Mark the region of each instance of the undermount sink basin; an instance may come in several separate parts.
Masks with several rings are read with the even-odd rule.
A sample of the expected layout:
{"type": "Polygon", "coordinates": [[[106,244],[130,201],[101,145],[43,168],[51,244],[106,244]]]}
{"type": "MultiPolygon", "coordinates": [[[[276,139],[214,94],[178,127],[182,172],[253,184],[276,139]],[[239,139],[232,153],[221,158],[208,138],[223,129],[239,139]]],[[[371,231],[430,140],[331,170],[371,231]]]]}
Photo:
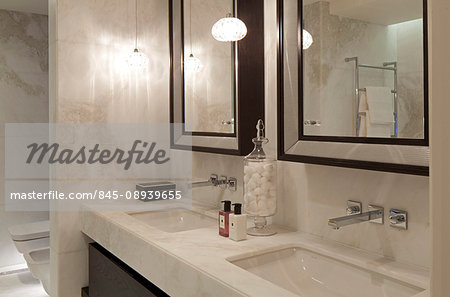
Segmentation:
{"type": "Polygon", "coordinates": [[[299,296],[310,297],[411,297],[424,291],[424,289],[417,287],[408,284],[368,270],[349,264],[300,248],[286,248],[256,256],[230,261],[232,263],[242,268],[299,296]]]}
{"type": "Polygon", "coordinates": [[[144,212],[138,213],[134,213],[128,214],[131,216],[151,226],[161,230],[165,232],[172,233],[208,227],[215,226],[217,221],[205,215],[194,212],[188,210],[178,209],[175,210],[155,211],[144,212]]]}

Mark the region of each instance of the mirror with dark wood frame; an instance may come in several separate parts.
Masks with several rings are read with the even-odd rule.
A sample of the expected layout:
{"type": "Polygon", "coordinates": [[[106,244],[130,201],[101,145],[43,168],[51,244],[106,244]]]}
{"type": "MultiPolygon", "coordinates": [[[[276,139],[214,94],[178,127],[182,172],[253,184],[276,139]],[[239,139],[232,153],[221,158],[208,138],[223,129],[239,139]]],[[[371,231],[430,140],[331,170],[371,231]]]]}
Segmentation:
{"type": "Polygon", "coordinates": [[[264,117],[264,19],[263,0],[213,0],[209,1],[191,0],[169,0],[169,22],[171,65],[170,86],[170,105],[171,123],[179,123],[183,125],[173,125],[171,133],[172,147],[178,149],[190,149],[198,151],[238,155],[247,155],[253,147],[251,140],[257,120],[264,117]],[[237,17],[245,23],[248,32],[244,39],[234,42],[220,42],[211,35],[211,29],[216,22],[228,14],[237,17]]]}
{"type": "Polygon", "coordinates": [[[279,48],[278,58],[279,90],[278,103],[279,159],[309,163],[424,175],[428,175],[428,95],[427,0],[401,0],[397,1],[373,0],[278,0],[279,48]]]}

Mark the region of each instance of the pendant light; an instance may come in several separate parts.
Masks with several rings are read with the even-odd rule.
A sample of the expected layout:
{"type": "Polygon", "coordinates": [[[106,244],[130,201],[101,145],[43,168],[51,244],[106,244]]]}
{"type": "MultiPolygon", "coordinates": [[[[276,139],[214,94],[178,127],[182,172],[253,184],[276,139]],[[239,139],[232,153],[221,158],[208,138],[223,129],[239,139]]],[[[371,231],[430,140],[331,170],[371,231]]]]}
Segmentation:
{"type": "Polygon", "coordinates": [[[302,31],[302,40],[303,38],[302,44],[303,50],[305,50],[309,48],[312,45],[313,41],[312,35],[307,31],[304,28],[302,31]]]}
{"type": "Polygon", "coordinates": [[[133,52],[128,56],[128,63],[131,68],[136,69],[147,69],[149,64],[149,60],[147,56],[143,53],[138,50],[138,0],[135,0],[135,14],[136,18],[135,23],[135,48],[133,52]]]}
{"type": "Polygon", "coordinates": [[[230,12],[226,17],[219,20],[213,25],[211,33],[216,40],[224,42],[233,42],[238,41],[244,38],[247,34],[247,28],[244,22],[237,18],[233,17],[230,12]]]}
{"type": "Polygon", "coordinates": [[[192,0],[190,0],[189,11],[190,18],[189,27],[189,34],[190,50],[190,54],[188,58],[185,58],[184,65],[184,69],[185,73],[196,73],[200,72],[203,66],[202,65],[200,59],[194,57],[192,50],[192,0]]]}

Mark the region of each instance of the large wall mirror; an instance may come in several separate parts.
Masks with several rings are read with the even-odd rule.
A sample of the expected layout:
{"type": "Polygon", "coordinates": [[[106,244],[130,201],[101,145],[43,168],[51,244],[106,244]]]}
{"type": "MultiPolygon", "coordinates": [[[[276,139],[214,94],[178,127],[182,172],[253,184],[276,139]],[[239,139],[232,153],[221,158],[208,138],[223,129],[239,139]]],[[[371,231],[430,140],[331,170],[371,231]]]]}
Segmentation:
{"type": "Polygon", "coordinates": [[[279,48],[279,159],[312,163],[426,175],[428,174],[428,92],[426,0],[279,0],[278,7],[280,37],[279,48]]]}
{"type": "Polygon", "coordinates": [[[169,4],[171,44],[171,122],[183,124],[178,132],[175,126],[172,132],[173,147],[187,149],[192,142],[192,149],[198,151],[243,155],[247,154],[251,148],[251,134],[258,119],[264,117],[264,45],[263,0],[170,0],[169,4]],[[247,25],[247,37],[236,42],[222,42],[215,39],[212,34],[212,26],[227,15],[237,17],[247,25]]]}

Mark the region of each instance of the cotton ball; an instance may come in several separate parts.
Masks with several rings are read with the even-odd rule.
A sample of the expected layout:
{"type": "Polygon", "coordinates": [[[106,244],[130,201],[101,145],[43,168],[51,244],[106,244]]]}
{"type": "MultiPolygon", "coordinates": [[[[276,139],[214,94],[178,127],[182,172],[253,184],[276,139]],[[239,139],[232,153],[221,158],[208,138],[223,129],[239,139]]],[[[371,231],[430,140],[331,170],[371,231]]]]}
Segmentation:
{"type": "Polygon", "coordinates": [[[267,200],[265,199],[260,199],[257,204],[258,205],[258,209],[260,210],[264,210],[267,209],[267,200]]]}
{"type": "Polygon", "coordinates": [[[268,193],[269,192],[270,184],[268,183],[262,183],[261,188],[265,193],[268,193]]]}
{"type": "Polygon", "coordinates": [[[260,180],[261,184],[266,184],[268,182],[268,178],[263,176],[263,178],[262,176],[260,180]]]}
{"type": "Polygon", "coordinates": [[[251,176],[255,171],[255,169],[251,166],[245,166],[244,169],[244,173],[249,175],[251,176]]]}
{"type": "Polygon", "coordinates": [[[268,209],[260,209],[258,212],[259,216],[263,216],[266,217],[272,215],[268,209]]]}
{"type": "Polygon", "coordinates": [[[250,179],[247,184],[248,185],[252,185],[252,189],[253,189],[258,186],[258,184],[256,180],[257,179],[250,178],[250,179]]]}
{"type": "Polygon", "coordinates": [[[259,165],[255,168],[257,173],[262,174],[264,171],[264,167],[260,165],[259,165]]]}
{"type": "Polygon", "coordinates": [[[247,213],[248,212],[252,214],[257,214],[258,208],[256,201],[252,201],[248,203],[247,213]]]}
{"type": "Polygon", "coordinates": [[[267,200],[267,196],[265,194],[261,194],[257,197],[259,197],[259,201],[263,201],[267,200]]]}
{"type": "Polygon", "coordinates": [[[251,177],[252,181],[253,179],[254,181],[259,183],[260,179],[261,179],[261,175],[258,173],[253,173],[251,177]]]}
{"type": "Polygon", "coordinates": [[[256,196],[251,193],[247,193],[245,197],[245,199],[249,202],[254,201],[256,200],[256,196]]]}
{"type": "Polygon", "coordinates": [[[262,192],[261,188],[257,187],[253,190],[253,192],[255,195],[259,195],[263,193],[262,192]]]}
{"type": "Polygon", "coordinates": [[[248,183],[250,179],[249,175],[246,174],[244,177],[244,183],[248,183]]]}
{"type": "Polygon", "coordinates": [[[261,175],[267,178],[268,178],[272,177],[273,173],[272,171],[264,170],[261,175]]]}

